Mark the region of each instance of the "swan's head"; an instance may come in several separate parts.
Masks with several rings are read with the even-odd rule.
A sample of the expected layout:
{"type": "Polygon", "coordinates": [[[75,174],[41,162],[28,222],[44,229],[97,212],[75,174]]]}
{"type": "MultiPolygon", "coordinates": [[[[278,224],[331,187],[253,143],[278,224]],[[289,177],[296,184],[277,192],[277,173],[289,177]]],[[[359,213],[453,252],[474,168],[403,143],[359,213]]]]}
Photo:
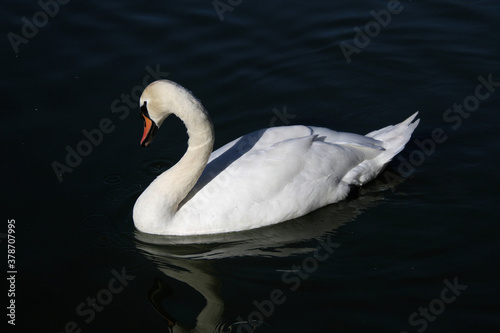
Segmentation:
{"type": "Polygon", "coordinates": [[[152,139],[163,122],[170,114],[175,113],[175,109],[178,108],[179,98],[186,90],[182,87],[174,82],[167,80],[158,80],[148,85],[143,92],[140,98],[141,117],[143,118],[144,124],[144,132],[140,143],[142,147],[146,147],[154,140],[152,139]]]}
{"type": "Polygon", "coordinates": [[[172,103],[171,99],[174,92],[171,92],[176,85],[175,83],[167,80],[159,80],[148,85],[143,92],[140,98],[140,107],[141,117],[143,118],[144,126],[144,130],[142,138],[140,142],[141,146],[146,147],[152,142],[155,134],[165,119],[172,113],[170,110],[172,103]]]}
{"type": "Polygon", "coordinates": [[[140,97],[141,116],[144,121],[144,132],[141,141],[141,146],[146,147],[152,142],[155,134],[165,119],[171,114],[177,115],[184,123],[188,123],[196,127],[199,121],[208,120],[208,115],[199,101],[187,90],[178,84],[168,80],[158,80],[147,86],[140,97]]]}

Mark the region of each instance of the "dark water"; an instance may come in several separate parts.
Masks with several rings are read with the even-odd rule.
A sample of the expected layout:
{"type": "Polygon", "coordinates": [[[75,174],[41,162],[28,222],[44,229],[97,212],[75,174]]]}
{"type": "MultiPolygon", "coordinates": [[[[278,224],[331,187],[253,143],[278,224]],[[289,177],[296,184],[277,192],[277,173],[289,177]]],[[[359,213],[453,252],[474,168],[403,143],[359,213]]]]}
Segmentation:
{"type": "MultiPolygon", "coordinates": [[[[219,14],[211,1],[68,1],[55,7],[52,0],[45,15],[37,1],[5,1],[0,15],[3,28],[1,48],[3,218],[1,251],[7,252],[8,221],[15,219],[15,296],[8,296],[9,285],[3,290],[4,310],[15,299],[15,326],[7,325],[12,332],[168,332],[171,325],[174,332],[467,332],[500,332],[498,190],[500,83],[500,5],[494,1],[401,1],[300,1],[253,2],[221,0],[227,10],[219,14]],[[150,149],[139,148],[142,126],[136,104],[144,83],[155,77],[172,79],[193,91],[211,113],[216,132],[216,147],[242,134],[265,127],[292,124],[322,125],[340,130],[364,133],[402,120],[419,109],[421,121],[409,145],[380,178],[347,199],[296,221],[244,233],[189,239],[150,237],[135,232],[130,214],[136,198],[153,178],[176,162],[186,149],[186,133],[180,121],[169,118],[150,149]]],[[[12,275],[4,265],[3,279],[12,275]]]]}

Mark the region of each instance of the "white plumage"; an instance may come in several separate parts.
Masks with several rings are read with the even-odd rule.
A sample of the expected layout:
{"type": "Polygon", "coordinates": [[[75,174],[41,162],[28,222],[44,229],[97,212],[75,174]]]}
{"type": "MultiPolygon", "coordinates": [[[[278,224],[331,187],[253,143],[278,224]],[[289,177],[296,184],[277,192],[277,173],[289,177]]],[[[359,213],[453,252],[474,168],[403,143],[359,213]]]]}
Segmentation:
{"type": "Polygon", "coordinates": [[[287,126],[265,129],[242,136],[211,153],[213,142],[213,128],[207,113],[190,92],[171,81],[161,80],[153,83],[146,88],[140,101],[145,121],[145,132],[141,144],[148,146],[155,131],[169,114],[174,113],[185,123],[189,136],[189,148],[178,163],[155,179],[137,200],[133,214],[135,225],[142,232],[165,235],[188,235],[221,233],[245,230],[271,225],[301,216],[321,207],[344,199],[348,195],[351,185],[361,185],[375,178],[392,158],[404,148],[419,121],[414,121],[417,112],[400,124],[386,127],[363,136],[358,134],[338,132],[324,128],[308,126],[287,126]]]}

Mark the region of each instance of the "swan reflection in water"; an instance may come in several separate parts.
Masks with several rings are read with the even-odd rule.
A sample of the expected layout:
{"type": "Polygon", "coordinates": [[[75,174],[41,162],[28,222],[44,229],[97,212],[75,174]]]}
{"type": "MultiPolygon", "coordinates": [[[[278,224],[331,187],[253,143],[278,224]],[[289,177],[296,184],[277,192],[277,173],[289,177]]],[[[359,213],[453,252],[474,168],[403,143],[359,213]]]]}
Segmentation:
{"type": "Polygon", "coordinates": [[[330,238],[335,230],[346,223],[353,220],[365,210],[379,204],[384,198],[382,191],[391,188],[405,180],[390,171],[385,171],[375,180],[363,187],[353,196],[341,202],[330,205],[300,218],[267,227],[241,232],[200,236],[163,236],[147,234],[135,231],[136,246],[146,258],[152,261],[166,276],[185,283],[201,294],[207,303],[197,317],[195,327],[191,328],[180,322],[170,315],[166,301],[173,292],[166,279],[155,278],[148,296],[153,307],[166,322],[171,332],[262,332],[266,325],[246,321],[224,318],[225,304],[221,294],[222,284],[212,266],[215,261],[226,258],[248,256],[271,257],[285,257],[302,254],[312,253],[316,248],[304,247],[304,243],[315,239],[320,243],[330,238]]]}

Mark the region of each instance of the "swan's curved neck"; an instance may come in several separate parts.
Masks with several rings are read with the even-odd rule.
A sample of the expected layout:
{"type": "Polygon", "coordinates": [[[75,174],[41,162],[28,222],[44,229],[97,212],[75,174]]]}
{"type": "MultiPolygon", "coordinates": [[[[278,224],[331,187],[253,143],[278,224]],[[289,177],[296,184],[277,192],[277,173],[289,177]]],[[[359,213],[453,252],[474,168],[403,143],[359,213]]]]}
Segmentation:
{"type": "Polygon", "coordinates": [[[161,205],[150,205],[151,209],[160,209],[151,213],[157,215],[157,219],[163,219],[171,217],[175,214],[179,207],[180,202],[184,199],[197,182],[205,167],[212,151],[214,140],[214,133],[212,124],[210,119],[200,102],[196,100],[193,96],[186,92],[186,94],[181,94],[177,104],[172,107],[172,112],[182,120],[186,127],[189,138],[188,143],[188,149],[178,163],[157,177],[144,193],[147,200],[151,203],[160,201],[161,205]],[[150,197],[154,194],[154,198],[150,197]]]}

